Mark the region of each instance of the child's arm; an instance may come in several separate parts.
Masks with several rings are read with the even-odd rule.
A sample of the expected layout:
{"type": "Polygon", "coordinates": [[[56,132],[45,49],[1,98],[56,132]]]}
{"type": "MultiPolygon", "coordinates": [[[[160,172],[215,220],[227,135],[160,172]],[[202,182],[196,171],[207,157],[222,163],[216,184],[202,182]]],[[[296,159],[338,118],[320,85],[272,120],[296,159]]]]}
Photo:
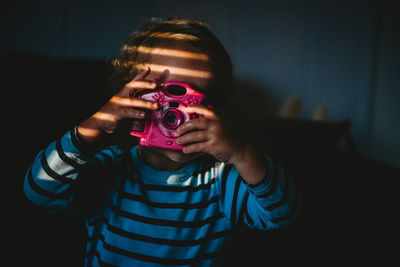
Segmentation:
{"type": "Polygon", "coordinates": [[[68,132],[60,139],[52,143],[38,154],[26,175],[24,182],[24,191],[26,196],[32,203],[53,213],[60,214],[69,213],[72,203],[75,198],[74,189],[75,182],[84,166],[93,156],[95,151],[99,150],[96,145],[104,132],[111,132],[116,129],[120,121],[126,118],[140,118],[141,111],[134,108],[144,108],[153,109],[157,106],[152,102],[129,97],[134,90],[149,89],[155,88],[155,82],[143,80],[148,74],[151,71],[147,68],[126,85],[119,93],[112,97],[104,107],[74,129],[68,132]]]}
{"type": "Polygon", "coordinates": [[[237,170],[233,165],[222,164],[219,171],[218,188],[221,199],[221,204],[224,214],[231,220],[232,224],[243,223],[249,227],[265,230],[275,229],[290,224],[295,221],[299,214],[301,205],[300,197],[295,187],[291,176],[283,170],[283,168],[266,157],[266,165],[268,168],[267,174],[259,184],[253,185],[246,184],[237,170]]]}
{"type": "Polygon", "coordinates": [[[24,182],[24,192],[26,196],[34,205],[47,211],[59,215],[64,215],[72,212],[71,205],[75,197],[73,190],[73,186],[79,174],[80,169],[87,163],[91,155],[90,149],[80,142],[74,129],[69,131],[62,137],[58,140],[53,142],[46,148],[41,151],[36,157],[33,163],[28,170],[24,182]]]}
{"type": "Polygon", "coordinates": [[[240,142],[230,136],[223,126],[221,121],[214,112],[202,106],[194,106],[187,108],[187,112],[193,112],[203,115],[203,118],[188,121],[177,130],[181,136],[178,140],[178,144],[185,145],[184,153],[204,152],[212,155],[217,159],[225,163],[221,165],[220,172],[219,187],[222,205],[225,215],[231,219],[233,224],[243,222],[252,228],[265,229],[274,229],[288,224],[294,221],[299,212],[299,197],[291,177],[278,165],[251,145],[240,142]]]}

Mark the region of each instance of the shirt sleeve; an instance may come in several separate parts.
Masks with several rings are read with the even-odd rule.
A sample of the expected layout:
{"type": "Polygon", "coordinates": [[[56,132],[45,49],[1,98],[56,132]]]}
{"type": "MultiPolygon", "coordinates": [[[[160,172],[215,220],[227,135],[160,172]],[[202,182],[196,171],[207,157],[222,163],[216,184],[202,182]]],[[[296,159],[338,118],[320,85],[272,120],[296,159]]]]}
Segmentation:
{"type": "Polygon", "coordinates": [[[25,195],[30,202],[36,206],[47,211],[47,212],[59,215],[70,213],[73,206],[72,204],[75,197],[74,189],[74,185],[82,168],[91,158],[94,153],[93,149],[87,144],[80,141],[77,135],[76,128],[69,131],[59,139],[49,144],[47,147],[40,151],[29,168],[24,180],[23,187],[25,195]]]}
{"type": "Polygon", "coordinates": [[[233,225],[243,223],[253,229],[270,230],[282,227],[292,223],[298,216],[300,209],[300,196],[294,185],[292,178],[281,166],[275,163],[268,157],[266,157],[267,171],[266,175],[261,182],[255,185],[246,184],[234,166],[222,163],[219,169],[218,185],[221,204],[224,213],[231,221],[233,225]]]}

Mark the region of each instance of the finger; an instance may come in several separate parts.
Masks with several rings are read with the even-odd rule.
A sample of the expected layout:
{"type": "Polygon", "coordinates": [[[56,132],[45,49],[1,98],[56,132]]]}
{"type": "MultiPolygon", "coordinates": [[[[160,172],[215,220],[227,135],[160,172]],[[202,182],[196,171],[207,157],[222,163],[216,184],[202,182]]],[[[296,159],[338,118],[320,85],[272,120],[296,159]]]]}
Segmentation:
{"type": "Polygon", "coordinates": [[[216,119],[218,118],[214,111],[211,110],[204,106],[200,105],[193,105],[188,107],[187,107],[183,110],[186,110],[184,111],[190,114],[195,113],[201,115],[202,115],[206,118],[211,119],[216,119]]]}
{"type": "Polygon", "coordinates": [[[159,104],[157,102],[153,102],[151,101],[138,98],[116,96],[115,96],[111,98],[110,102],[119,106],[125,107],[136,108],[141,108],[145,109],[154,110],[158,109],[159,104]]]}
{"type": "Polygon", "coordinates": [[[186,145],[198,142],[203,142],[208,140],[208,136],[206,132],[204,131],[194,131],[177,138],[176,141],[178,145],[186,145]]]}
{"type": "Polygon", "coordinates": [[[135,119],[144,119],[146,115],[146,112],[139,110],[138,110],[127,108],[120,110],[118,115],[119,117],[119,119],[128,119],[126,118],[135,119]]]}
{"type": "Polygon", "coordinates": [[[195,119],[187,121],[177,128],[176,132],[180,135],[184,135],[185,133],[190,132],[196,130],[206,130],[209,128],[209,124],[210,124],[209,120],[205,118],[199,118],[195,119]]]}
{"type": "Polygon", "coordinates": [[[207,142],[197,142],[199,143],[194,143],[184,147],[182,151],[186,154],[202,152],[207,152],[207,142]]]}
{"type": "Polygon", "coordinates": [[[151,71],[149,66],[146,66],[145,69],[134,77],[133,80],[140,80],[145,78],[150,72],[151,71]]]}
{"type": "Polygon", "coordinates": [[[120,94],[122,96],[127,96],[125,97],[132,96],[133,96],[135,92],[139,90],[150,89],[154,89],[157,87],[157,83],[156,81],[144,80],[132,80],[132,81],[125,85],[120,94]]]}
{"type": "Polygon", "coordinates": [[[132,90],[133,89],[154,89],[157,85],[156,81],[150,80],[135,80],[130,82],[124,87],[127,87],[132,90]]]}

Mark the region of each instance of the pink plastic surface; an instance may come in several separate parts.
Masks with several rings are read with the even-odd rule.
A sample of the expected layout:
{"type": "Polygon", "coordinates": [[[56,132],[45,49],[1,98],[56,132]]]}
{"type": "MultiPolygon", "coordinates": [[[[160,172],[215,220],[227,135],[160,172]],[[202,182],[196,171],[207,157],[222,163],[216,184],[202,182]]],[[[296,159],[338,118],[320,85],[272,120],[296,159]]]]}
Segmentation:
{"type": "Polygon", "coordinates": [[[129,134],[140,138],[140,144],[144,146],[155,147],[177,150],[182,150],[183,146],[178,145],[175,140],[179,136],[176,132],[176,128],[187,120],[193,119],[199,117],[195,114],[189,114],[183,110],[184,108],[195,104],[202,104],[205,98],[204,94],[193,89],[190,84],[182,82],[170,81],[164,83],[160,89],[139,91],[135,96],[147,100],[153,101],[159,103],[159,109],[155,111],[146,110],[146,118],[142,120],[134,120],[129,134]],[[178,88],[185,88],[186,92],[182,94],[183,91],[178,88]]]}

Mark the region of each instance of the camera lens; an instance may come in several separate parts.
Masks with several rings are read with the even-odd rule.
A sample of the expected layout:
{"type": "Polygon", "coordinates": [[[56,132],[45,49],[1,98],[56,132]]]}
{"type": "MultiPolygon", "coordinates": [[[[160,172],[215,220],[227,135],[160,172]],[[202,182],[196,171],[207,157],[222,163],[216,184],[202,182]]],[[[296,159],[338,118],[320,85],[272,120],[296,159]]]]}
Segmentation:
{"type": "Polygon", "coordinates": [[[166,128],[171,129],[175,129],[182,123],[183,119],[183,117],[180,111],[176,109],[169,109],[163,113],[162,122],[166,128]]]}
{"type": "Polygon", "coordinates": [[[172,125],[176,124],[177,119],[175,115],[176,114],[171,114],[171,113],[169,114],[165,117],[166,121],[167,124],[172,125]]]}

